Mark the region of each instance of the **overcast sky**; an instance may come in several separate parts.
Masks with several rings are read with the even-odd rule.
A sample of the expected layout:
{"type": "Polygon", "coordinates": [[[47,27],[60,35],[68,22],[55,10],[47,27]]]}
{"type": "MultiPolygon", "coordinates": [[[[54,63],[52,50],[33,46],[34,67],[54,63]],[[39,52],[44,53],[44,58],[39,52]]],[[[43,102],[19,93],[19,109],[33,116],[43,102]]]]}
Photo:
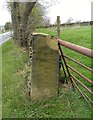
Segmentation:
{"type": "MultiPolygon", "coordinates": [[[[57,20],[56,19],[57,16],[61,16],[61,23],[65,23],[69,18],[73,18],[74,20],[73,22],[77,20],[80,21],[78,20],[85,21],[90,21],[91,19],[91,1],[93,0],[58,0],[59,2],[47,9],[48,13],[47,15],[50,19],[52,24],[53,23],[57,20]]],[[[6,5],[6,1],[8,0],[0,0],[0,25],[4,25],[7,21],[11,21],[11,16],[7,9],[6,5]]]]}
{"type": "Polygon", "coordinates": [[[85,21],[90,21],[91,19],[91,0],[60,0],[60,3],[56,5],[51,7],[50,10],[49,14],[48,15],[50,18],[51,16],[52,21],[55,22],[56,18],[57,15],[61,16],[61,21],[62,23],[66,22],[71,16],[74,20],[74,21],[78,20],[85,21]]]}

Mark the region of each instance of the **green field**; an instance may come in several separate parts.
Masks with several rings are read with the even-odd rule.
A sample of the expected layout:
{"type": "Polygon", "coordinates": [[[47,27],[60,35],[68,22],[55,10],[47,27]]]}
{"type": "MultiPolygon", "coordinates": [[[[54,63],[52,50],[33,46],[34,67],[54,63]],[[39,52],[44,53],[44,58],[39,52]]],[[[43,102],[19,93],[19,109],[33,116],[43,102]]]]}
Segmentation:
{"type": "MultiPolygon", "coordinates": [[[[89,26],[80,26],[82,27],[77,26],[75,27],[61,27],[61,31],[60,35],[62,35],[60,37],[61,39],[75,44],[89,48],[91,48],[91,27],[89,26]]],[[[52,27],[48,28],[41,28],[37,29],[37,32],[46,33],[54,36],[57,37],[57,28],[55,27],[50,28],[52,27]]]]}
{"type": "MultiPolygon", "coordinates": [[[[25,73],[27,70],[28,56],[24,48],[19,48],[19,46],[15,45],[15,44],[12,39],[5,43],[4,43],[1,49],[2,49],[2,84],[3,82],[2,89],[2,106],[3,118],[90,118],[91,116],[91,109],[82,98],[78,92],[71,89],[70,90],[70,85],[68,86],[66,85],[62,86],[62,90],[60,87],[60,92],[59,96],[45,101],[39,102],[33,102],[28,99],[26,95],[26,84],[25,73]]],[[[72,42],[76,44],[82,45],[86,47],[91,48],[90,29],[90,27],[81,27],[79,28],[62,28],[62,34],[61,39],[64,39],[68,41],[72,42]],[[81,42],[77,41],[77,42],[74,40],[81,40],[81,42]],[[76,38],[75,36],[76,33],[76,38]],[[85,38],[85,43],[84,41],[85,38]]],[[[63,49],[66,55],[67,54],[68,54],[76,59],[76,58],[81,62],[85,63],[87,66],[91,67],[90,59],[89,59],[85,57],[85,60],[82,55],[81,57],[80,55],[73,52],[72,53],[64,48],[63,49]]],[[[40,32],[51,33],[49,34],[57,36],[56,29],[56,28],[45,28],[43,29],[39,29],[36,31],[40,32]]],[[[70,62],[71,65],[73,65],[81,71],[79,72],[85,72],[83,73],[87,75],[86,76],[90,77],[90,74],[85,71],[84,71],[76,65],[76,66],[70,62]]],[[[85,84],[89,85],[86,83],[85,83],[85,84]]]]}

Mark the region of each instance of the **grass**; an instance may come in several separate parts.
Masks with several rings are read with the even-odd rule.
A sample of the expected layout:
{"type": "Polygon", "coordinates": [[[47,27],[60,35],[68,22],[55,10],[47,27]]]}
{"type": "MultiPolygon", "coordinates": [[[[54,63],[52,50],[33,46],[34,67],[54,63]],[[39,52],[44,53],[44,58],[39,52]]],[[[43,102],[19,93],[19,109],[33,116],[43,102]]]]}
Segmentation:
{"type": "Polygon", "coordinates": [[[2,115],[2,49],[0,45],[0,119],[2,115]]]}
{"type": "MultiPolygon", "coordinates": [[[[91,27],[89,26],[83,26],[79,27],[61,27],[61,32],[60,37],[61,39],[75,44],[89,48],[91,48],[91,27]]],[[[54,36],[57,37],[57,28],[55,27],[51,27],[53,28],[41,28],[37,29],[37,32],[46,33],[54,36]]]]}
{"type": "Polygon", "coordinates": [[[3,91],[2,95],[3,97],[3,109],[4,107],[3,115],[4,113],[8,114],[12,109],[9,109],[11,103],[12,106],[12,102],[14,104],[13,108],[16,104],[16,102],[19,102],[17,98],[20,98],[22,94],[20,94],[22,86],[20,85],[23,83],[24,79],[24,71],[23,67],[24,68],[26,63],[28,59],[27,60],[27,55],[25,51],[22,49],[21,49],[13,43],[13,40],[9,40],[9,41],[4,44],[3,43],[2,50],[2,75],[3,91]]]}
{"type": "MultiPolygon", "coordinates": [[[[19,48],[19,46],[15,45],[15,44],[12,39],[7,42],[3,44],[2,49],[2,84],[3,82],[2,88],[3,86],[2,95],[2,114],[3,118],[90,118],[91,116],[91,109],[86,103],[80,96],[77,92],[78,91],[74,91],[70,88],[70,84],[68,87],[67,85],[61,86],[62,88],[58,97],[52,98],[48,100],[40,102],[33,102],[29,100],[28,99],[25,92],[26,81],[25,78],[26,66],[28,61],[28,57],[27,54],[23,48],[19,48]]],[[[47,32],[49,31],[46,28],[47,32]]],[[[54,30],[53,32],[55,32],[54,30]]]]}

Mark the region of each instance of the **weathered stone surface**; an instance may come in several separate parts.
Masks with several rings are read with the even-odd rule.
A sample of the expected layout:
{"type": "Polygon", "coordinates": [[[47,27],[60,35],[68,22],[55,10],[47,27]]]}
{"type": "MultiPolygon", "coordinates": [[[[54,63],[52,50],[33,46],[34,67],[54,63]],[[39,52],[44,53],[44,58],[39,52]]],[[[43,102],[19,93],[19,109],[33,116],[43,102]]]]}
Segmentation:
{"type": "Polygon", "coordinates": [[[59,71],[59,67],[58,63],[59,65],[58,49],[57,40],[55,38],[51,38],[51,36],[44,34],[34,34],[32,38],[32,52],[33,50],[32,59],[32,68],[31,85],[31,99],[34,100],[40,100],[48,98],[55,96],[59,95],[58,94],[58,87],[59,71]]]}

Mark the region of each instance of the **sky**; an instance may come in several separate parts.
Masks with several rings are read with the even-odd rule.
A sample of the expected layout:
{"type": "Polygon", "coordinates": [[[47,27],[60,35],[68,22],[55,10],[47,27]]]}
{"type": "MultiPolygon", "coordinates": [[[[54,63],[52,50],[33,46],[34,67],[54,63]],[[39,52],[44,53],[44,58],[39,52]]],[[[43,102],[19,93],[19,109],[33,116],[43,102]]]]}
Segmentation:
{"type": "Polygon", "coordinates": [[[0,0],[0,25],[4,25],[6,22],[10,22],[11,20],[11,15],[8,10],[6,5],[6,1],[8,0],[0,0]]]}
{"type": "MultiPolygon", "coordinates": [[[[59,2],[53,5],[47,9],[47,15],[49,18],[51,22],[51,23],[55,23],[57,16],[60,16],[61,18],[61,23],[65,23],[69,18],[73,18],[73,22],[78,21],[90,21],[91,19],[91,4],[92,0],[58,0],[59,2]]],[[[11,21],[11,16],[7,9],[6,5],[6,1],[8,0],[0,0],[0,25],[4,25],[7,22],[11,21]]]]}
{"type": "Polygon", "coordinates": [[[82,21],[90,21],[91,19],[91,0],[60,0],[60,3],[56,5],[51,7],[50,10],[49,15],[48,13],[49,18],[51,15],[52,22],[55,22],[56,21],[56,17],[57,15],[61,17],[61,23],[65,23],[69,18],[73,18],[75,23],[75,21],[77,21],[81,20],[82,21]]]}

